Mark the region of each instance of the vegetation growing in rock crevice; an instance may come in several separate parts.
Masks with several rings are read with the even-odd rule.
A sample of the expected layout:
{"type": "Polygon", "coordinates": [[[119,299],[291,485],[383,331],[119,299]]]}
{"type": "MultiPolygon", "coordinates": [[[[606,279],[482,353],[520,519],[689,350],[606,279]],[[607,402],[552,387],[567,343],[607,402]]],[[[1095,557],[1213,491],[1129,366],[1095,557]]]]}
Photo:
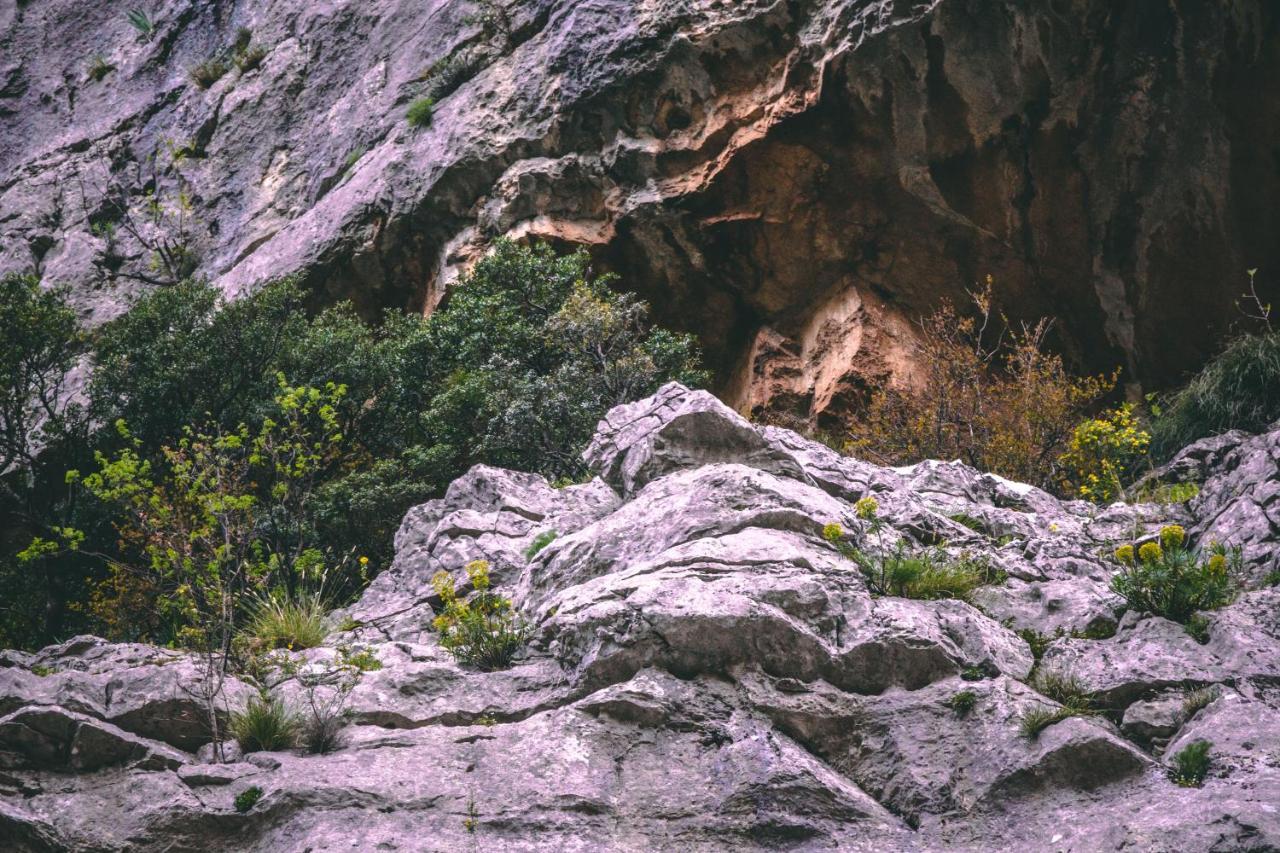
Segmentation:
{"type": "Polygon", "coordinates": [[[858,500],[854,510],[863,528],[864,546],[859,548],[850,542],[840,524],[830,523],[822,528],[822,537],[845,557],[858,565],[871,591],[876,594],[928,600],[951,598],[967,600],[974,589],[984,584],[1003,582],[1003,576],[984,561],[964,554],[957,557],[950,556],[943,549],[911,549],[901,540],[891,549],[886,548],[882,535],[887,523],[878,515],[878,502],[870,496],[858,500]],[[870,544],[871,537],[875,539],[874,549],[870,544]]]}
{"type": "Polygon", "coordinates": [[[1160,616],[1185,624],[1191,624],[1196,612],[1224,607],[1232,599],[1241,567],[1241,552],[1215,544],[1205,552],[1188,548],[1184,528],[1171,524],[1160,531],[1159,541],[1150,541],[1140,545],[1126,544],[1116,549],[1115,556],[1121,568],[1112,581],[1112,590],[1136,610],[1160,616]]]}
{"type": "Polygon", "coordinates": [[[473,591],[469,597],[460,596],[450,575],[442,570],[433,577],[433,586],[442,603],[442,609],[433,624],[440,636],[440,642],[459,662],[486,671],[505,669],[527,640],[530,630],[520,616],[513,612],[511,601],[496,594],[490,588],[489,565],[483,561],[474,561],[466,566],[467,579],[473,591]]]}

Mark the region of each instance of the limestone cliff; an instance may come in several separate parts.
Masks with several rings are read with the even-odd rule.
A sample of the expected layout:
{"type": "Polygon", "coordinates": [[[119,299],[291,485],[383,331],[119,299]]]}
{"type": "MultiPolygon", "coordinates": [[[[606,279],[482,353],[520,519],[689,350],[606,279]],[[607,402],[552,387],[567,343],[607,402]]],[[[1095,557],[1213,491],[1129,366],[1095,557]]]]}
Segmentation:
{"type": "Polygon", "coordinates": [[[300,271],[321,301],[348,296],[361,305],[430,309],[456,272],[499,235],[534,236],[586,247],[654,304],[659,320],[700,333],[727,400],[758,409],[838,413],[909,363],[913,319],[989,273],[1012,315],[1059,317],[1060,345],[1081,368],[1126,367],[1126,381],[1160,387],[1198,365],[1226,333],[1247,267],[1271,294],[1280,273],[1280,96],[1280,8],[1268,0],[1195,3],[1095,0],[731,0],[285,0],[269,3],[158,0],[144,9],[155,31],[139,32],[116,4],[45,0],[0,7],[0,270],[29,269],[75,288],[88,316],[109,317],[150,277],[156,235],[144,221],[147,192],[169,204],[182,192],[192,201],[186,226],[199,270],[233,294],[272,276],[300,271]],[[266,55],[241,71],[231,53],[240,27],[266,55]],[[404,118],[410,101],[435,96],[431,126],[415,129],[404,118]],[[198,87],[190,69],[220,54],[229,72],[198,87]]]}

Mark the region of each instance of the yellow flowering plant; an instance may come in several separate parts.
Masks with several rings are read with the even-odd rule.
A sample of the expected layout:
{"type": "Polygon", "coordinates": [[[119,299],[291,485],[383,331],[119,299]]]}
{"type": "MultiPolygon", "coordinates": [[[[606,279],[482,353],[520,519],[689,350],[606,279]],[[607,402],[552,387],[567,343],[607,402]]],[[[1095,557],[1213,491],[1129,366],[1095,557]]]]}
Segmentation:
{"type": "Polygon", "coordinates": [[[1140,427],[1133,405],[1126,403],[1098,417],[1086,420],[1075,428],[1063,454],[1058,461],[1063,473],[1063,490],[1095,503],[1107,503],[1124,497],[1124,483],[1131,475],[1137,464],[1145,457],[1151,435],[1140,427]]]}
{"type": "Polygon", "coordinates": [[[1115,549],[1114,556],[1120,567],[1111,584],[1112,590],[1126,601],[1131,608],[1190,625],[1198,611],[1216,609],[1228,603],[1234,594],[1235,580],[1242,566],[1240,548],[1229,549],[1215,542],[1204,552],[1188,547],[1186,531],[1180,525],[1168,525],[1160,530],[1157,541],[1147,541],[1138,546],[1124,544],[1115,549]]]}
{"type": "Polygon", "coordinates": [[[509,667],[515,654],[528,638],[529,628],[513,610],[511,601],[491,591],[488,561],[477,560],[467,564],[465,570],[473,592],[467,599],[460,596],[452,576],[443,570],[436,573],[431,582],[443,606],[432,623],[440,636],[440,642],[459,662],[488,672],[509,667]]]}

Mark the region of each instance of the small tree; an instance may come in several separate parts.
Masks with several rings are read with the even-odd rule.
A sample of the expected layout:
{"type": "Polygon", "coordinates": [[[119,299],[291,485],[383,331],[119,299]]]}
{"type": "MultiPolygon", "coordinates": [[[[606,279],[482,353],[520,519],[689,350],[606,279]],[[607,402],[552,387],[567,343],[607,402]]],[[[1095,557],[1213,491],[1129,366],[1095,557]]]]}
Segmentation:
{"type": "Polygon", "coordinates": [[[140,443],[121,421],[117,426],[127,446],[112,458],[98,453],[98,470],[82,478],[83,486],[100,500],[118,507],[122,515],[117,527],[126,557],[113,561],[117,575],[132,576],[153,593],[156,609],[173,625],[175,638],[201,655],[206,669],[200,695],[208,710],[211,732],[218,741],[218,699],[232,656],[234,640],[253,603],[274,591],[297,596],[308,581],[325,575],[317,565],[306,512],[320,472],[341,455],[342,435],[336,430],[335,407],[345,391],[337,385],[326,388],[292,387],[281,376],[277,418],[268,418],[254,435],[245,425],[227,432],[215,427],[206,432],[188,428],[176,446],[162,448],[162,459],[155,465],[139,456],[140,443]]]}

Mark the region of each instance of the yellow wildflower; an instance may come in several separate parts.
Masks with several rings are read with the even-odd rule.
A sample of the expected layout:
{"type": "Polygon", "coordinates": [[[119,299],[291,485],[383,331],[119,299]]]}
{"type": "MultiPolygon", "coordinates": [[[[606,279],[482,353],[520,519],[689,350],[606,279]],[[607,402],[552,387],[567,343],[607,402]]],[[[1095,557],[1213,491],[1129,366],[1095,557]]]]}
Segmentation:
{"type": "Polygon", "coordinates": [[[1184,528],[1178,525],[1168,525],[1161,529],[1160,534],[1160,539],[1161,543],[1165,549],[1172,550],[1179,548],[1185,540],[1185,532],[1184,528]]]}
{"type": "Polygon", "coordinates": [[[1155,542],[1148,542],[1141,545],[1137,552],[1140,560],[1145,563],[1150,563],[1159,561],[1163,556],[1163,551],[1160,545],[1155,542]]]}
{"type": "Polygon", "coordinates": [[[842,526],[837,523],[827,523],[822,530],[822,536],[824,540],[831,543],[835,543],[839,541],[843,538],[844,532],[842,526]]]}
{"type": "Polygon", "coordinates": [[[876,517],[878,510],[878,503],[874,497],[868,496],[858,500],[855,505],[855,510],[858,518],[865,520],[872,520],[876,517]]]}
{"type": "Polygon", "coordinates": [[[1213,554],[1208,561],[1208,567],[1211,573],[1218,575],[1223,575],[1226,571],[1226,557],[1222,554],[1213,554]]]}
{"type": "Polygon", "coordinates": [[[1121,563],[1125,565],[1132,565],[1134,561],[1135,551],[1133,544],[1126,544],[1118,547],[1115,551],[1115,558],[1121,563]]]}
{"type": "Polygon", "coordinates": [[[358,559],[361,566],[367,566],[369,562],[369,558],[366,556],[362,556],[358,559]]]}

